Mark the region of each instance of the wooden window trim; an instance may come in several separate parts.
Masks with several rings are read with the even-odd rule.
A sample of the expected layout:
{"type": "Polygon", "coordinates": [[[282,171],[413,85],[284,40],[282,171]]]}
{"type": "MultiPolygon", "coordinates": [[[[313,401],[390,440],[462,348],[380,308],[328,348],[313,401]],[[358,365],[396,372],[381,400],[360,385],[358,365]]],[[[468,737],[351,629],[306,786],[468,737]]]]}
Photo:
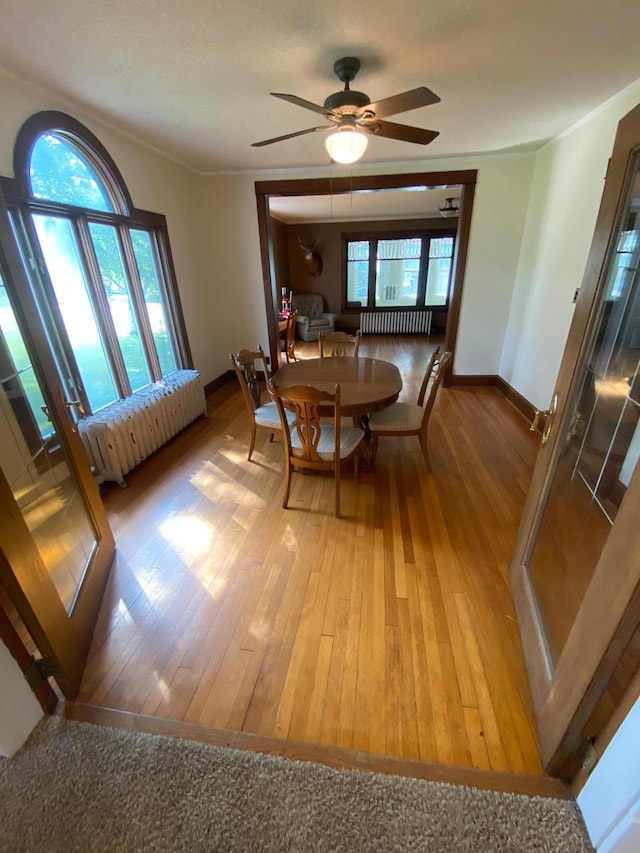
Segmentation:
{"type": "MultiPolygon", "coordinates": [[[[45,299],[49,304],[51,287],[31,217],[34,212],[61,217],[70,221],[81,249],[81,261],[92,299],[97,307],[98,323],[102,335],[108,343],[107,355],[118,395],[126,398],[131,392],[128,375],[121,358],[113,355],[118,347],[109,313],[105,308],[105,301],[97,291],[102,289],[101,277],[88,231],[88,223],[107,224],[116,228],[124,259],[130,266],[129,275],[132,292],[139,298],[143,295],[129,233],[132,229],[148,232],[158,268],[159,283],[167,314],[168,332],[179,367],[193,368],[193,363],[171,250],[165,215],[135,208],[123,178],[115,163],[100,141],[83,125],[72,117],[58,111],[43,111],[28,118],[18,133],[14,150],[14,164],[15,178],[0,177],[0,184],[8,206],[20,220],[20,239],[24,239],[30,253],[35,255],[38,268],[37,277],[46,279],[41,285],[45,299]],[[32,197],[29,177],[29,165],[34,145],[39,137],[47,131],[65,138],[80,151],[94,169],[105,187],[114,207],[115,213],[86,208],[32,197]]],[[[162,374],[149,324],[142,322],[141,329],[147,351],[147,361],[155,382],[162,374]]],[[[73,353],[63,344],[62,348],[73,382],[77,383],[79,374],[73,353]]],[[[86,411],[91,411],[86,395],[75,389],[71,392],[82,400],[86,411]]],[[[51,318],[55,326],[63,322],[54,310],[51,318]]],[[[141,313],[141,307],[136,305],[134,309],[137,315],[141,313]]]]}
{"type": "Polygon", "coordinates": [[[453,265],[453,259],[456,249],[456,229],[444,224],[440,227],[436,226],[427,228],[394,230],[385,229],[356,232],[342,232],[341,237],[341,314],[358,314],[364,311],[371,313],[415,312],[426,310],[443,313],[449,310],[449,292],[445,305],[428,307],[424,305],[429,262],[428,249],[431,240],[450,236],[454,241],[451,259],[453,265]],[[418,278],[416,305],[398,306],[375,306],[377,252],[378,240],[411,239],[415,238],[423,241],[418,278]],[[347,246],[349,242],[364,242],[369,241],[369,274],[367,306],[355,305],[347,301],[347,275],[348,253],[347,246]]]}

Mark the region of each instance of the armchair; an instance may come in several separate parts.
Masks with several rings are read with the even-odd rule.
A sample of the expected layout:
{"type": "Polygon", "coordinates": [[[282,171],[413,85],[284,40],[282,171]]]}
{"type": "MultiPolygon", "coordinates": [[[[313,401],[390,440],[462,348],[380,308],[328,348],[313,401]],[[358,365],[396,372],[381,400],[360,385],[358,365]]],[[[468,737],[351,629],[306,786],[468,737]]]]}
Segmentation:
{"type": "Polygon", "coordinates": [[[299,338],[306,341],[317,341],[321,335],[329,334],[335,330],[335,322],[337,315],[324,311],[324,302],[322,294],[318,293],[294,292],[292,296],[292,310],[299,310],[296,325],[296,333],[299,338]]]}

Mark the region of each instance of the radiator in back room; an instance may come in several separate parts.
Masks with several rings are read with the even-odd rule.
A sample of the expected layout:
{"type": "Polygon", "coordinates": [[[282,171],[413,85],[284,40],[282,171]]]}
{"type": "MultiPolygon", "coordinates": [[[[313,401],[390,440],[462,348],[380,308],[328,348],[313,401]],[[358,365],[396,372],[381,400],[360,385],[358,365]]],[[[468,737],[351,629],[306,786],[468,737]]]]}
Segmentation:
{"type": "Polygon", "coordinates": [[[428,310],[419,311],[394,311],[362,312],[360,316],[360,329],[363,334],[380,333],[431,334],[432,312],[428,310]]]}
{"type": "Polygon", "coordinates": [[[194,370],[181,370],[140,390],[133,396],[110,404],[96,413],[78,422],[78,430],[95,476],[98,482],[113,481],[125,487],[124,475],[199,416],[206,414],[206,402],[199,372],[194,370]]]}

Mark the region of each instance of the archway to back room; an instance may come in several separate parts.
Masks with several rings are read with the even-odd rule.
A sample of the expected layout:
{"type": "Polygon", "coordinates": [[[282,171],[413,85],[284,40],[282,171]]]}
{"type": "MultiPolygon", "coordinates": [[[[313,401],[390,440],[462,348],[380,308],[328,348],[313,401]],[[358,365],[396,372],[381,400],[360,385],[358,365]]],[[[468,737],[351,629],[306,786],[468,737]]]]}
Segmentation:
{"type": "MultiPolygon", "coordinates": [[[[373,194],[380,210],[388,206],[383,200],[396,196],[394,212],[388,221],[402,217],[404,212],[407,218],[438,216],[437,209],[445,197],[453,196],[460,199],[444,346],[455,354],[456,343],[477,172],[473,170],[461,171],[325,178],[256,182],[255,187],[257,203],[266,313],[268,318],[270,356],[273,364],[277,364],[279,344],[277,318],[279,291],[274,265],[272,225],[272,207],[277,211],[279,203],[291,204],[294,199],[303,202],[305,222],[309,222],[314,209],[325,218],[327,209],[335,222],[347,199],[352,199],[364,194],[373,194]],[[397,198],[413,199],[413,204],[402,204],[397,198]],[[421,199],[416,206],[415,198],[421,199]]],[[[375,211],[375,204],[367,210],[375,211]]],[[[376,219],[384,218],[378,213],[376,219]]]]}

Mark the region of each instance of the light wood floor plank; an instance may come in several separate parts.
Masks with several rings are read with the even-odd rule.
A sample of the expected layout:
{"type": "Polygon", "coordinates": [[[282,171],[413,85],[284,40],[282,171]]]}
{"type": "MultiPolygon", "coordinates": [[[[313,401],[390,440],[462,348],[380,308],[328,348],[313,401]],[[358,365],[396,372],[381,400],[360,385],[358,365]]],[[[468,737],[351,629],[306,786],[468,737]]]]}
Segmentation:
{"type": "MultiPolygon", "coordinates": [[[[381,438],[375,472],[362,472],[356,484],[348,467],[342,481],[343,519],[334,519],[333,477],[294,474],[289,511],[281,508],[283,488],[282,438],[259,435],[252,462],[247,461],[248,420],[237,386],[231,383],[209,398],[209,417],[196,422],[127,476],[128,488],[103,487],[103,495],[119,548],[99,618],[78,701],[190,725],[336,749],[523,775],[541,775],[533,711],[506,572],[538,445],[526,424],[495,388],[442,388],[430,423],[429,444],[433,472],[428,475],[417,439],[381,438]]],[[[404,375],[401,399],[415,401],[423,369],[434,343],[423,338],[363,337],[361,354],[396,362],[404,375]]],[[[315,355],[315,345],[300,345],[301,357],[315,355]]]]}

